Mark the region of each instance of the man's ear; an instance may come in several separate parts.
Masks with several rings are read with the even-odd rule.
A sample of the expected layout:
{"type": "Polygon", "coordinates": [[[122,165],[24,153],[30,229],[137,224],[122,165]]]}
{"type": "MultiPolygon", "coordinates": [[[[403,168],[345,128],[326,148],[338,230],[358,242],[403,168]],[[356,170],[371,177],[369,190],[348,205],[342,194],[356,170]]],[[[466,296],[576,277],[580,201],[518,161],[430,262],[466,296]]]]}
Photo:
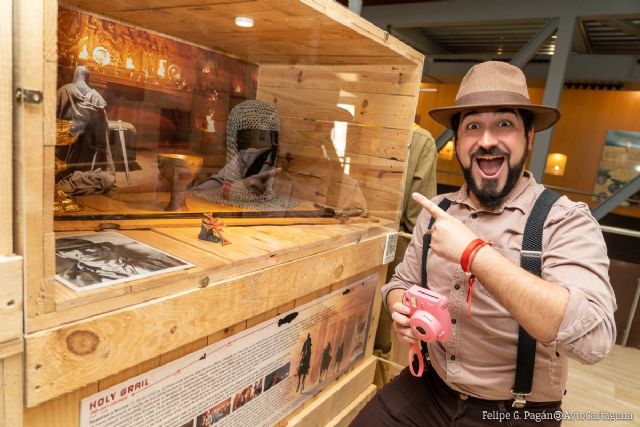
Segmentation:
{"type": "Polygon", "coordinates": [[[531,150],[534,142],[535,136],[535,132],[532,127],[528,132],[528,136],[527,141],[528,139],[529,150],[531,150]]]}

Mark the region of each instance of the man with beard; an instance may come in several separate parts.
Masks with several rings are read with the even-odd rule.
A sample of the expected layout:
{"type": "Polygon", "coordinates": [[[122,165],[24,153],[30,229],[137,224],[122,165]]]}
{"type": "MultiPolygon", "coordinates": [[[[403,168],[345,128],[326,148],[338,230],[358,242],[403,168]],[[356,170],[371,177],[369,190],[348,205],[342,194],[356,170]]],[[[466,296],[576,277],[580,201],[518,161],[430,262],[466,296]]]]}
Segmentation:
{"type": "Polygon", "coordinates": [[[616,333],[613,313],[616,307],[614,294],[609,282],[607,251],[599,226],[584,203],[573,202],[566,197],[551,198],[548,214],[531,213],[536,202],[549,194],[524,167],[535,133],[550,127],[560,118],[556,108],[530,104],[524,73],[519,69],[506,63],[490,61],[474,66],[463,79],[454,106],[430,111],[433,118],[453,130],[457,157],[464,172],[465,184],[456,192],[439,196],[432,201],[414,192],[413,198],[424,207],[404,258],[391,280],[382,290],[383,300],[391,313],[399,339],[409,343],[419,343],[409,326],[409,308],[402,303],[405,290],[413,285],[425,285],[432,291],[447,297],[452,331],[450,341],[429,343],[424,375],[418,378],[405,369],[370,401],[353,422],[352,426],[449,426],[522,425],[553,426],[561,424],[560,404],[565,392],[568,357],[589,365],[600,361],[613,347],[616,333]],[[533,217],[542,231],[533,236],[540,240],[540,252],[522,251],[528,217],[533,217]],[[527,261],[533,257],[540,267],[534,275],[521,257],[527,261]],[[521,351],[518,342],[525,342],[527,336],[534,345],[521,351]],[[521,357],[530,361],[530,369],[521,369],[521,357]],[[530,392],[523,392],[521,385],[528,381],[530,392]],[[422,271],[422,259],[426,259],[426,270],[422,271]]]}

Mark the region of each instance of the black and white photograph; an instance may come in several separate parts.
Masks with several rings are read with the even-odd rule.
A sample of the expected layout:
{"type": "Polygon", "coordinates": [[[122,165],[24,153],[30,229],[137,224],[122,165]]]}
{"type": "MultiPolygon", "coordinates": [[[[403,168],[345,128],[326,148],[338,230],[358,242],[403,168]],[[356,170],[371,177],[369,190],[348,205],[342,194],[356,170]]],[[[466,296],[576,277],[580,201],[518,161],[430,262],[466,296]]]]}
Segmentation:
{"type": "Polygon", "coordinates": [[[80,292],[113,285],[173,271],[189,268],[192,264],[136,240],[115,232],[61,237],[56,239],[56,280],[76,291],[80,292]]]}

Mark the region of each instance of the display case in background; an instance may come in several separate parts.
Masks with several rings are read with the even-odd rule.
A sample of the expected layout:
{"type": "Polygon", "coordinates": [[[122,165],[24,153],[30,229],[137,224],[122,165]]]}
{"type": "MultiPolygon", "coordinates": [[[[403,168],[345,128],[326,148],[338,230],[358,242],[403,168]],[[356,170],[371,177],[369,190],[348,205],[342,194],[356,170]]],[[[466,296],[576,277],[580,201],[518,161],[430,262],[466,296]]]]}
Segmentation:
{"type": "MultiPolygon", "coordinates": [[[[333,1],[181,2],[114,1],[32,2],[15,0],[14,5],[14,86],[27,94],[41,93],[39,101],[23,96],[14,106],[15,251],[25,259],[25,384],[26,426],[50,421],[77,426],[78,399],[277,315],[377,272],[380,287],[387,267],[383,262],[389,234],[397,230],[408,147],[422,70],[423,56],[333,1]],[[209,241],[199,239],[204,212],[225,223],[209,241]],[[102,286],[83,285],[95,272],[101,270],[109,277],[125,277],[102,286]],[[158,250],[132,256],[130,241],[158,250]],[[236,26],[236,17],[251,17],[254,27],[236,26]],[[145,271],[162,264],[157,274],[129,275],[130,270],[145,271]]],[[[372,340],[367,341],[367,354],[371,354],[372,340]]]]}

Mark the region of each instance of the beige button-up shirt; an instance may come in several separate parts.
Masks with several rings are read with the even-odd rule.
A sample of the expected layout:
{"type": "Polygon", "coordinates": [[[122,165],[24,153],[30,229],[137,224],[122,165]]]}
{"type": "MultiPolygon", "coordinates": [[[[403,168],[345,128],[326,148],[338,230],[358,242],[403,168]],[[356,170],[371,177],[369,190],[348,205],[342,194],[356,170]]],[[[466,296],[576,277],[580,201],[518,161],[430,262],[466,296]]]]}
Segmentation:
{"type": "MultiPolygon", "coordinates": [[[[553,206],[544,224],[542,256],[542,279],[567,287],[570,292],[569,304],[555,340],[546,344],[538,341],[531,401],[562,401],[567,377],[567,358],[571,357],[585,363],[594,363],[602,359],[611,349],[615,341],[616,330],[613,313],[616,307],[615,296],[608,277],[609,262],[605,243],[598,223],[592,216],[586,204],[572,201],[563,196],[553,206]]],[[[448,297],[453,335],[447,343],[436,342],[429,345],[431,363],[441,378],[457,391],[485,399],[505,400],[513,398],[510,391],[514,383],[519,325],[478,280],[474,283],[471,316],[467,315],[466,301],[468,281],[459,264],[448,262],[430,251],[427,262],[427,282],[430,289],[448,297]]],[[[527,219],[536,199],[545,189],[526,171],[501,206],[493,210],[476,208],[468,195],[466,183],[458,192],[436,197],[433,202],[439,203],[445,196],[453,202],[447,212],[459,219],[481,239],[492,242],[493,248],[519,266],[523,233],[527,219]]],[[[418,219],[413,238],[406,252],[403,262],[399,264],[391,280],[382,290],[385,304],[388,291],[397,288],[407,288],[421,281],[422,240],[431,216],[424,209],[418,219]]]]}

